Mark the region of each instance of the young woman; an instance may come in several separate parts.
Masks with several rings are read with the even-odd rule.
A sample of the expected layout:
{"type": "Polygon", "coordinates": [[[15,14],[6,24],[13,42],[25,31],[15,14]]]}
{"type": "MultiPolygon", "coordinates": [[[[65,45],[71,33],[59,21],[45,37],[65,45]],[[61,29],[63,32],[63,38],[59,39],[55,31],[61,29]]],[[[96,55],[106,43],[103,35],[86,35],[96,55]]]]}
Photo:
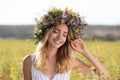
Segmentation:
{"type": "Polygon", "coordinates": [[[81,71],[84,75],[88,75],[92,76],[92,72],[93,72],[90,68],[90,66],[86,64],[82,61],[79,59],[74,57],[76,51],[81,54],[89,60],[93,65],[98,73],[99,74],[103,73],[105,79],[107,79],[108,76],[109,78],[109,74],[106,70],[97,59],[93,57],[86,47],[86,46],[82,39],[81,41],[80,35],[84,32],[83,31],[85,25],[82,21],[80,16],[71,10],[66,9],[64,10],[54,8],[50,10],[49,9],[48,13],[43,16],[37,24],[35,31],[35,32],[33,35],[34,38],[37,39],[38,45],[34,53],[25,57],[23,60],[23,70],[24,80],[70,80],[70,74],[71,70],[77,70],[81,69],[81,71]]]}

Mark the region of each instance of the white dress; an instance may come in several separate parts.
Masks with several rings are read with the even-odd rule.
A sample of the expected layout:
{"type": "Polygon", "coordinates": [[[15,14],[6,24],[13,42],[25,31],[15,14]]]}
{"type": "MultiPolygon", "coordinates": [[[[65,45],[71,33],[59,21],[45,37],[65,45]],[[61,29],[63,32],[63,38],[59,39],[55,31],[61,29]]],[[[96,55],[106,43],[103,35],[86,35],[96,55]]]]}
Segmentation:
{"type": "Polygon", "coordinates": [[[32,80],[70,80],[70,71],[66,72],[67,73],[63,73],[61,74],[62,73],[57,73],[52,79],[48,79],[50,78],[48,77],[40,71],[35,68],[33,64],[34,56],[35,55],[31,55],[32,63],[31,71],[32,75],[31,73],[32,77],[32,80]]]}

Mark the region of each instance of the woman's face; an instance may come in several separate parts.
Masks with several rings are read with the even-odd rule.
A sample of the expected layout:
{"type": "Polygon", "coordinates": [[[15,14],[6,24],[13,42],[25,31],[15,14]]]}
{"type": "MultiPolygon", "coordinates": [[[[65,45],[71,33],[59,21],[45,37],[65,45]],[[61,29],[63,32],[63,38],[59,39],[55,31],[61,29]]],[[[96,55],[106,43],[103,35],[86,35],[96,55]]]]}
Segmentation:
{"type": "Polygon", "coordinates": [[[50,47],[57,48],[61,47],[65,42],[68,35],[68,26],[65,24],[61,24],[56,26],[53,28],[53,30],[48,38],[48,44],[50,47]]]}

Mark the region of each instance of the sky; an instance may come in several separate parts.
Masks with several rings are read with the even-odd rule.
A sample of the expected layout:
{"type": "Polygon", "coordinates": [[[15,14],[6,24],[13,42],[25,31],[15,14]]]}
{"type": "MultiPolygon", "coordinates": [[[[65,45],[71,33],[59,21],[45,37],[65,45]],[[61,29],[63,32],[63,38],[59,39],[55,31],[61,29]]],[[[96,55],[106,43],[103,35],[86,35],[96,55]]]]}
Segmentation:
{"type": "Polygon", "coordinates": [[[36,24],[35,19],[36,18],[40,18],[40,16],[47,12],[47,10],[51,8],[52,7],[56,7],[61,9],[65,9],[67,6],[70,10],[71,9],[76,12],[79,12],[80,15],[84,17],[85,17],[85,21],[89,24],[93,24],[110,25],[119,25],[120,23],[120,0],[0,0],[0,25],[13,24],[11,25],[22,24],[36,24]]]}

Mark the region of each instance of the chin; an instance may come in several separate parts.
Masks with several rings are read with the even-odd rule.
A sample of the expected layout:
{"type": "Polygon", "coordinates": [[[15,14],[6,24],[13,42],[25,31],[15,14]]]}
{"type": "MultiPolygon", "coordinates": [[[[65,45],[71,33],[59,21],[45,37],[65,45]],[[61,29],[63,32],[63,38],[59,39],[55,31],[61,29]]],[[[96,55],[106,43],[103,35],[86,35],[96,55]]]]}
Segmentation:
{"type": "Polygon", "coordinates": [[[52,46],[57,49],[61,47],[63,45],[59,45],[56,44],[52,46]]]}
{"type": "Polygon", "coordinates": [[[57,49],[61,47],[62,46],[54,46],[54,48],[58,48],[57,49]]]}

